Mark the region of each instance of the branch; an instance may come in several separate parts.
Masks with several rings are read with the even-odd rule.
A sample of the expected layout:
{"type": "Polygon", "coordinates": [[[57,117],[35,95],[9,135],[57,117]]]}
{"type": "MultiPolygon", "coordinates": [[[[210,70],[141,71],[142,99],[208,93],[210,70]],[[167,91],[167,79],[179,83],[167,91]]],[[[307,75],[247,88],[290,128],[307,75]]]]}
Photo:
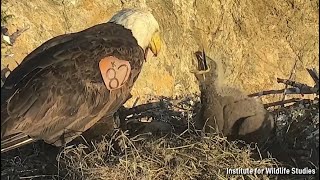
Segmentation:
{"type": "Polygon", "coordinates": [[[29,29],[29,27],[24,27],[26,28],[19,29],[15,32],[9,36],[12,44],[13,44],[20,35],[29,29]]]}
{"type": "Polygon", "coordinates": [[[265,109],[266,108],[274,106],[284,105],[290,103],[297,102],[301,101],[301,98],[295,98],[291,99],[280,101],[275,102],[271,103],[264,104],[265,109]]]}
{"type": "MultiPolygon", "coordinates": [[[[275,94],[281,94],[285,92],[287,90],[283,89],[280,89],[282,90],[271,90],[263,91],[247,95],[249,96],[247,97],[254,97],[259,96],[259,97],[261,96],[275,94]]],[[[295,92],[296,89],[294,88],[288,88],[287,91],[291,91],[287,94],[293,94],[295,93],[291,93],[291,92],[295,92]]],[[[296,93],[296,94],[300,94],[301,93],[296,93]]]]}
{"type": "Polygon", "coordinates": [[[138,105],[134,107],[130,108],[126,109],[128,108],[122,108],[118,110],[120,110],[120,114],[122,117],[126,117],[130,115],[136,114],[140,114],[140,113],[148,111],[148,110],[160,108],[162,105],[162,103],[160,102],[152,102],[150,103],[138,105]]]}
{"type": "Polygon", "coordinates": [[[318,84],[319,86],[319,75],[315,69],[315,68],[310,69],[308,68],[305,70],[307,70],[309,74],[312,78],[317,86],[318,84]]]}
{"type": "MultiPolygon", "coordinates": [[[[292,92],[297,92],[299,94],[318,94],[318,88],[316,87],[312,87],[305,84],[289,80],[278,78],[277,77],[277,82],[280,83],[281,83],[295,87],[296,87],[294,91],[292,92]]],[[[289,91],[286,91],[285,94],[292,94],[289,89],[289,91]]],[[[292,88],[291,89],[292,91],[292,88]]]]}
{"type": "Polygon", "coordinates": [[[319,95],[319,75],[315,68],[309,69],[307,67],[307,70],[309,74],[312,78],[314,80],[315,84],[313,88],[315,89],[317,95],[319,95]]]}

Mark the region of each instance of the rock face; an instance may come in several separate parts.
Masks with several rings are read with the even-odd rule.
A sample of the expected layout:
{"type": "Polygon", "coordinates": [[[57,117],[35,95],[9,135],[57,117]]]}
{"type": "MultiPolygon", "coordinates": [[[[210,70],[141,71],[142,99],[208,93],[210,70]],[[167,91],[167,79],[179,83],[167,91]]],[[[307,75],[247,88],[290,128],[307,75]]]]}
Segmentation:
{"type": "Polygon", "coordinates": [[[157,0],[141,1],[115,0],[110,1],[100,0],[50,0],[28,1],[11,0],[3,3],[2,14],[11,15],[6,24],[2,17],[2,24],[8,28],[10,34],[19,29],[30,27],[21,36],[17,38],[13,46],[6,46],[2,44],[2,63],[12,69],[16,66],[15,61],[19,62],[35,48],[47,40],[60,34],[79,31],[96,24],[105,22],[118,10],[129,7],[149,7],[161,26],[164,45],[163,50],[157,58],[149,58],[132,92],[134,97],[140,96],[141,102],[151,95],[175,96],[199,92],[195,77],[188,71],[192,65],[193,52],[200,49],[205,48],[208,56],[222,63],[224,67],[225,83],[239,88],[248,93],[269,89],[283,88],[283,86],[275,84],[275,77],[288,78],[296,60],[297,62],[293,79],[309,84],[313,82],[305,70],[306,67],[315,67],[319,65],[319,30],[319,2],[315,0],[308,1],[288,0],[279,2],[250,0],[236,1],[229,0],[223,1],[213,0],[157,0]]]}

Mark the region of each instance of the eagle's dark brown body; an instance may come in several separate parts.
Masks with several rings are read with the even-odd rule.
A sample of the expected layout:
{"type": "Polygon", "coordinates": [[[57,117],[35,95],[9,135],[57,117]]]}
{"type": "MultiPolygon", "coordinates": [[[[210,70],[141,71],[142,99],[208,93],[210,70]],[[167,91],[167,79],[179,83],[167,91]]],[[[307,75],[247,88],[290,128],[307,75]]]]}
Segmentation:
{"type": "Polygon", "coordinates": [[[203,53],[198,51],[196,54],[198,62],[198,67],[195,71],[196,78],[199,82],[201,93],[201,109],[195,123],[196,127],[200,129],[204,128],[206,132],[215,131],[221,133],[226,136],[231,140],[240,139],[250,142],[262,142],[268,138],[274,127],[274,119],[264,108],[262,104],[253,99],[248,97],[238,90],[233,88],[226,88],[220,87],[218,74],[218,64],[208,57],[203,53]]]}
{"type": "Polygon", "coordinates": [[[38,140],[42,139],[47,143],[59,146],[70,141],[92,126],[104,116],[111,117],[126,100],[134,83],[138,76],[142,67],[144,60],[144,51],[137,43],[130,30],[125,29],[123,26],[112,23],[104,23],[90,28],[80,32],[58,36],[46,42],[27,56],[17,68],[12,71],[1,90],[1,149],[14,145],[18,147],[20,143],[38,140]],[[105,86],[99,70],[99,62],[103,57],[113,56],[119,59],[130,61],[131,69],[129,79],[121,88],[110,91],[105,86]]]}

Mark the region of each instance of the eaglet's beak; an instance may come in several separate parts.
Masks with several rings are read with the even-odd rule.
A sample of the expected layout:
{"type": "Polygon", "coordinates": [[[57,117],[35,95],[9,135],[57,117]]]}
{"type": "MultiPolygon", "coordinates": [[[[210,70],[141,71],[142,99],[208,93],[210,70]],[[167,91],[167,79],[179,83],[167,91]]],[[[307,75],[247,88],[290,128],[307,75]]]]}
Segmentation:
{"type": "Polygon", "coordinates": [[[149,45],[149,47],[155,57],[158,55],[161,49],[161,43],[160,32],[155,32],[157,33],[154,33],[151,39],[151,41],[149,45]]]}

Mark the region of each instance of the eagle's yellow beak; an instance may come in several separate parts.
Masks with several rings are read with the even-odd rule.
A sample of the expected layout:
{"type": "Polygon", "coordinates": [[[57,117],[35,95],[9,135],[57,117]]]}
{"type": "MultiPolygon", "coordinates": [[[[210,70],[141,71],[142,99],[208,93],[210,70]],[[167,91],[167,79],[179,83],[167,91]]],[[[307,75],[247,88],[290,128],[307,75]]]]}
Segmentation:
{"type": "Polygon", "coordinates": [[[151,41],[149,45],[150,50],[151,50],[155,57],[156,56],[159,54],[159,53],[161,49],[161,41],[160,32],[158,31],[154,33],[151,39],[151,41]]]}

